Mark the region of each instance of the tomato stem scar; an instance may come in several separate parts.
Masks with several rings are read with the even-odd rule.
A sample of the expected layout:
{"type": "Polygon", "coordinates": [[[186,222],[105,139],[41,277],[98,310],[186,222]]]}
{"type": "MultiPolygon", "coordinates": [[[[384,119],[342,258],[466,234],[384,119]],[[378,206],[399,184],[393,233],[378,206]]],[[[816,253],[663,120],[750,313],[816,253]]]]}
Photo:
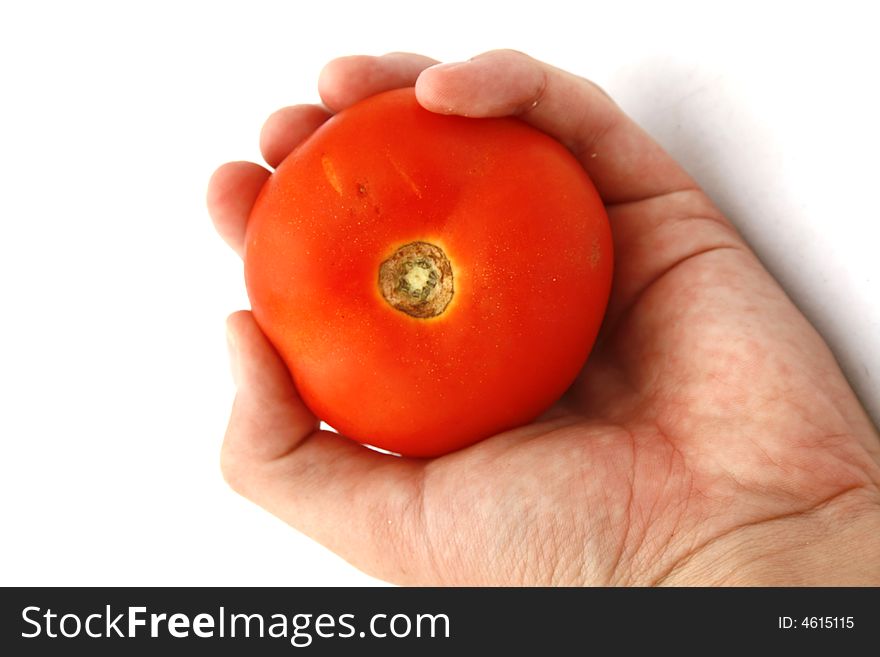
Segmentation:
{"type": "Polygon", "coordinates": [[[437,316],[444,312],[454,294],[452,269],[449,261],[442,249],[430,243],[418,241],[405,244],[380,265],[378,281],[380,290],[386,301],[395,309],[417,318],[428,318],[437,316]]]}

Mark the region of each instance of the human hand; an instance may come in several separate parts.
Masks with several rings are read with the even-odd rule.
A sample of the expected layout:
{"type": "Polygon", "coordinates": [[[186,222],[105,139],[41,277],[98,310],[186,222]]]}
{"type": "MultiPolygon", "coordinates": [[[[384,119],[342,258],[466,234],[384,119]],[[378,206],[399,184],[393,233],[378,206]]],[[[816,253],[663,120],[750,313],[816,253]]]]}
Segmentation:
{"type": "MultiPolygon", "coordinates": [[[[326,107],[296,105],[272,114],[262,130],[261,150],[272,167],[333,113],[382,90],[415,85],[418,99],[428,110],[476,117],[514,115],[555,137],[573,152],[593,180],[608,209],[615,245],[615,281],[602,333],[580,377],[559,403],[538,421],[435,460],[406,459],[380,454],[318,427],[318,421],[301,402],[286,369],[247,311],[231,315],[228,325],[237,393],[222,453],[223,472],[233,488],[374,576],[402,584],[598,585],[699,584],[880,584],[880,439],[826,345],[723,216],[682,168],[592,83],[512,51],[494,51],[464,63],[438,66],[428,58],[407,54],[337,59],[323,70],[318,87],[326,107]]],[[[208,204],[219,233],[242,255],[247,215],[269,171],[254,163],[234,162],[218,168],[209,185],[208,204]]]]}

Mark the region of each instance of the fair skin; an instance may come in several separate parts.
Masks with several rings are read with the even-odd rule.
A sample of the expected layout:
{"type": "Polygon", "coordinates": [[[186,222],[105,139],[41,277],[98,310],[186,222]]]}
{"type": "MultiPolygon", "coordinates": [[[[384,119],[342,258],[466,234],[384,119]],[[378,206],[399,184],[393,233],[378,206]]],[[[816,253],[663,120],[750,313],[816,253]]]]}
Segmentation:
{"type": "MultiPolygon", "coordinates": [[[[514,115],[553,136],[573,152],[595,183],[608,209],[615,246],[615,280],[602,334],[579,378],[558,404],[536,422],[443,457],[427,460],[398,458],[374,452],[336,434],[318,430],[318,419],[303,405],[288,372],[248,312],[233,313],[227,324],[237,390],[221,458],[224,475],[236,490],[370,574],[394,583],[418,585],[725,585],[880,585],[880,438],[828,348],[730,224],[686,172],[592,83],[513,51],[494,51],[457,65],[432,66],[437,62],[414,54],[341,58],[325,66],[318,85],[324,106],[288,106],[269,117],[261,134],[261,150],[271,168],[331,115],[377,91],[415,85],[418,101],[428,110],[477,117],[514,115]]],[[[208,205],[219,234],[241,255],[248,211],[270,171],[254,163],[234,162],[220,167],[209,182],[208,205]]]]}

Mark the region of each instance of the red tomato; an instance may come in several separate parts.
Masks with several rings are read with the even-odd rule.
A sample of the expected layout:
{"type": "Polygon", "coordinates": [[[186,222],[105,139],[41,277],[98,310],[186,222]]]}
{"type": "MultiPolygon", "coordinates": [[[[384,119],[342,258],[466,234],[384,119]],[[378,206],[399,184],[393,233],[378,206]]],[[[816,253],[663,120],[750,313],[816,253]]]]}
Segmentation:
{"type": "Polygon", "coordinates": [[[250,215],[246,241],[245,274],[254,316],[287,365],[304,402],[321,419],[354,440],[410,456],[438,456],[531,421],[559,399],[581,369],[594,342],[607,303],[612,275],[612,249],[608,219],[597,192],[576,159],[557,141],[513,118],[473,119],[431,113],[417,104],[412,88],[372,96],[333,117],[285,159],[265,185],[250,215]]]}

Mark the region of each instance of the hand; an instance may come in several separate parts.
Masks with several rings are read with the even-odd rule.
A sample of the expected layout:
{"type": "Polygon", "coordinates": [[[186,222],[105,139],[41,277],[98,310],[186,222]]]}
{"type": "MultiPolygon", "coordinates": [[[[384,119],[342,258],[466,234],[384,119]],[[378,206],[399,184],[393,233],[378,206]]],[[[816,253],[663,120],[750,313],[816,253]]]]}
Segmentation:
{"type": "MultiPolygon", "coordinates": [[[[434,66],[435,61],[410,53],[333,60],[320,75],[319,90],[326,107],[294,106],[273,113],[263,128],[260,148],[272,167],[333,113],[382,90],[415,85],[418,101],[431,111],[477,117],[515,115],[559,140],[577,156],[606,202],[614,237],[616,274],[609,309],[599,340],[578,381],[544,419],[434,460],[401,459],[371,451],[343,437],[318,430],[318,420],[303,406],[283,364],[247,312],[234,313],[227,322],[238,389],[222,453],[223,473],[235,489],[372,575],[403,584],[617,585],[680,584],[880,584],[880,440],[826,345],[727,221],[684,170],[592,83],[512,51],[495,51],[463,63],[434,66]]],[[[209,207],[219,233],[241,254],[247,213],[269,172],[256,164],[237,162],[221,166],[210,182],[209,207]]]]}

